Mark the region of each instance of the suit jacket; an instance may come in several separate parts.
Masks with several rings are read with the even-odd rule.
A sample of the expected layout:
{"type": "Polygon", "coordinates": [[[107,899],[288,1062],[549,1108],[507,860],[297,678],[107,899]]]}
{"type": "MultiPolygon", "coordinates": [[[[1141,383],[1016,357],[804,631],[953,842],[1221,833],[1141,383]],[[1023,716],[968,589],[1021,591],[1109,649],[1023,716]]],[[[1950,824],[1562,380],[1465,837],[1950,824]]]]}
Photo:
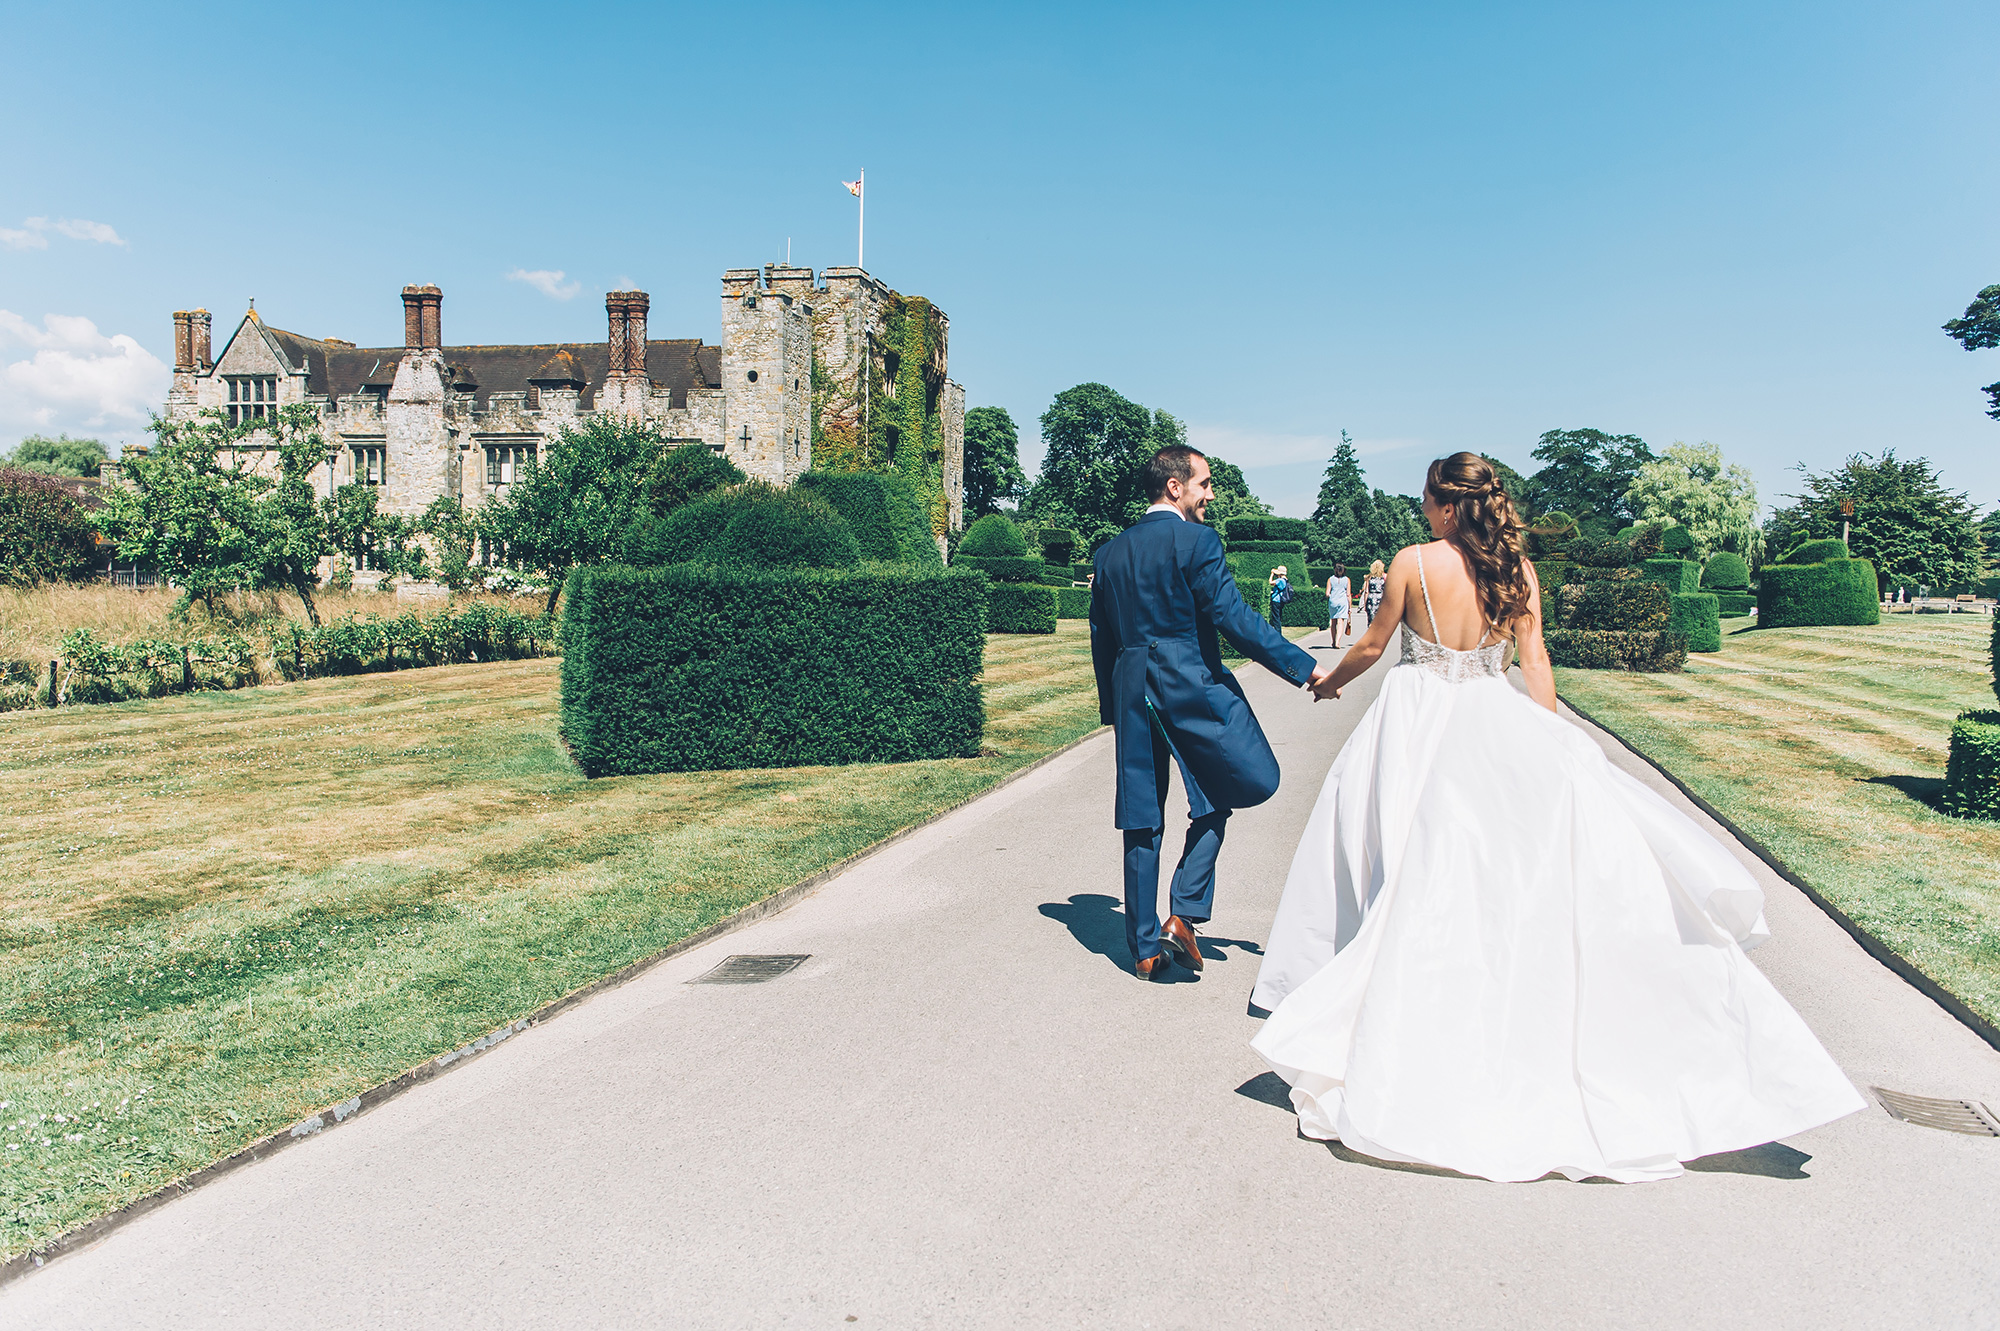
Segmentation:
{"type": "Polygon", "coordinates": [[[1096,552],[1090,620],[1101,720],[1115,728],[1117,763],[1116,827],[1149,829],[1161,821],[1149,706],[1180,764],[1193,815],[1258,805],[1275,793],[1279,779],[1278,764],[1237,679],[1222,666],[1214,635],[1218,629],[1247,656],[1298,686],[1308,681],[1314,660],[1248,607],[1235,587],[1220,538],[1211,528],[1164,511],[1151,513],[1096,552]]]}

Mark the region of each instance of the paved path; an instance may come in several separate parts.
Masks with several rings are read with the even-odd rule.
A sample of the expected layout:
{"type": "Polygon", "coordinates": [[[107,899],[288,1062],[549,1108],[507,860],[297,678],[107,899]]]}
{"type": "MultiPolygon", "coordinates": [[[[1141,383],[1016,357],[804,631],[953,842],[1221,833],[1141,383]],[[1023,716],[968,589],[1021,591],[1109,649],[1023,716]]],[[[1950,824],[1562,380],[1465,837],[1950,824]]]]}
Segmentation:
{"type": "MultiPolygon", "coordinates": [[[[1341,704],[1312,705],[1253,667],[1244,676],[1288,774],[1279,798],[1233,819],[1202,979],[1151,987],[1126,973],[1117,903],[1118,840],[1107,824],[1112,749],[1101,739],[858,867],[793,909],[652,972],[359,1119],[202,1190],[0,1292],[5,1327],[968,1327],[1975,1327],[2000,1319],[2000,1142],[1911,1127],[1872,1109],[1792,1141],[1705,1162],[1684,1179],[1648,1185],[1491,1184],[1377,1164],[1299,1137],[1279,1090],[1250,1050],[1246,999],[1295,839],[1336,749],[1373,690],[1367,679],[1341,704]],[[813,954],[802,968],[768,985],[688,987],[684,982],[738,952],[813,954]]],[[[1874,962],[1808,902],[1744,853],[1769,893],[1774,940],[1754,954],[1859,1084],[2000,1102],[2000,1056],[1874,962]]],[[[1665,786],[1608,739],[1631,771],[1665,786]]]]}

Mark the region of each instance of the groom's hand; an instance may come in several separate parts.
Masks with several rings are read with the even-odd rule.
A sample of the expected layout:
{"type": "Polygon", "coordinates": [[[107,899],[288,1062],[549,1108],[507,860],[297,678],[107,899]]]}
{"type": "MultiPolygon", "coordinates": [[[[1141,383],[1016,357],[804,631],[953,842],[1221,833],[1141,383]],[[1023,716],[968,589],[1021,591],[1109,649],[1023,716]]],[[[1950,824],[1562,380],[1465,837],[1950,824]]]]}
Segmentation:
{"type": "Polygon", "coordinates": [[[1331,680],[1335,670],[1334,665],[1329,663],[1321,666],[1314,671],[1307,682],[1307,687],[1313,694],[1316,701],[1325,698],[1339,698],[1339,691],[1331,686],[1331,680]]]}

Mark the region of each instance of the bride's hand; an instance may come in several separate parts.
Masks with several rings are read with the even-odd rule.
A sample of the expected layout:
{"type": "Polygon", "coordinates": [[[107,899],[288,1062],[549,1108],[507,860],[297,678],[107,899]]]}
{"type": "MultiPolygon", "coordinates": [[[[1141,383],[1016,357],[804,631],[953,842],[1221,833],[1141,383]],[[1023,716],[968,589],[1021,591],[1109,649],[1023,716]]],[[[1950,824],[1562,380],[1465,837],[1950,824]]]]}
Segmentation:
{"type": "Polygon", "coordinates": [[[1340,695],[1339,690],[1332,685],[1334,670],[1331,665],[1320,667],[1309,679],[1307,686],[1314,695],[1316,701],[1323,699],[1338,699],[1340,695]]]}

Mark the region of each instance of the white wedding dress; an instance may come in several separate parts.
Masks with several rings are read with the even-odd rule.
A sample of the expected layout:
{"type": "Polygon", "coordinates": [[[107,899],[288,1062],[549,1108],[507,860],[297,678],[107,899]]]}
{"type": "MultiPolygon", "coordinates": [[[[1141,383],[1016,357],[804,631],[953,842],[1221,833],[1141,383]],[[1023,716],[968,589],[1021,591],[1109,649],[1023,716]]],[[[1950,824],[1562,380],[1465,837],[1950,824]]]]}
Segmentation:
{"type": "Polygon", "coordinates": [[[1679,1175],[1683,1161],[1787,1137],[1862,1108],[1865,1104],[1798,1015],[1743,953],[1767,937],[1760,887],[1726,849],[1652,791],[1610,763],[1586,733],[1536,704],[1507,681],[1508,642],[1461,652],[1421,638],[1402,625],[1402,656],[1331,768],[1290,870],[1252,1001],[1271,1012],[1253,1047],[1289,1085],[1302,1132],[1378,1159],[1426,1164],[1506,1182],[1560,1174],[1638,1182],[1679,1175]]]}

